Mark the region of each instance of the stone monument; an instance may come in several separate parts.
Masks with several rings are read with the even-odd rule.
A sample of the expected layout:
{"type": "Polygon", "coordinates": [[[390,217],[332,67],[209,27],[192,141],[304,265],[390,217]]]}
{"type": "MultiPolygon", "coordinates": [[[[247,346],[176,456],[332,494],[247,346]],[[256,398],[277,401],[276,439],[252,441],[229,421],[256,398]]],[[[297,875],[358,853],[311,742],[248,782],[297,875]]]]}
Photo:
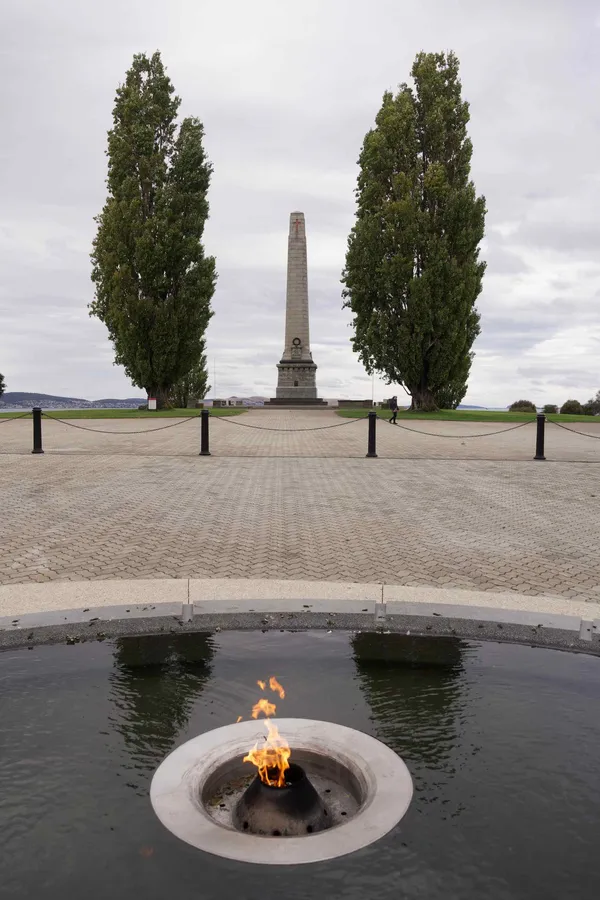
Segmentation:
{"type": "Polygon", "coordinates": [[[266,405],[292,405],[309,406],[313,405],[326,406],[325,401],[317,398],[316,377],[317,366],[312,359],[309,336],[309,317],[307,271],[307,253],[305,221],[303,212],[292,212],[290,218],[288,249],[285,337],[283,356],[277,366],[278,372],[278,379],[275,398],[268,401],[266,405]]]}

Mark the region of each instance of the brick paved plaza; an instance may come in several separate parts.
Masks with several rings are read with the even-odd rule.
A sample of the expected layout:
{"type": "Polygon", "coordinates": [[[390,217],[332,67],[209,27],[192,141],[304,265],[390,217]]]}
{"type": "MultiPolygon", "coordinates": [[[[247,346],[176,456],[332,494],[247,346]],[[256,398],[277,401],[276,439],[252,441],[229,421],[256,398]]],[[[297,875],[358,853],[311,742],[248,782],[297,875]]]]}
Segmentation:
{"type": "MultiPolygon", "coordinates": [[[[191,422],[151,435],[159,420],[74,420],[88,428],[146,432],[129,436],[94,434],[47,421],[44,426],[45,456],[30,455],[31,421],[0,424],[0,583],[111,578],[186,577],[278,578],[389,583],[556,595],[600,601],[600,443],[555,429],[547,453],[583,461],[533,463],[534,426],[494,437],[462,441],[412,435],[381,422],[378,429],[380,459],[365,459],[367,423],[353,421],[332,430],[277,433],[266,428],[308,428],[345,422],[330,412],[256,411],[232,421],[211,421],[211,458],[198,457],[198,422],[191,422]],[[235,423],[243,422],[257,427],[255,431],[235,423]],[[482,459],[460,459],[478,453],[482,459]]],[[[501,429],[502,425],[417,422],[414,427],[462,434],[501,429]]]]}
{"type": "MultiPolygon", "coordinates": [[[[343,419],[331,411],[257,409],[236,417],[211,418],[210,429],[211,450],[216,457],[364,458],[367,448],[367,419],[343,419]]],[[[377,429],[377,452],[381,459],[462,459],[514,461],[531,461],[535,451],[535,422],[516,427],[511,423],[448,422],[425,420],[400,420],[398,428],[380,419],[377,429]]],[[[161,456],[196,456],[199,449],[199,420],[148,419],[67,419],[67,424],[43,418],[44,446],[46,453],[127,454],[161,456]]],[[[579,431],[600,436],[600,421],[591,419],[588,425],[568,424],[569,431],[552,424],[546,425],[546,455],[551,460],[600,463],[600,441],[575,433],[579,431]]],[[[18,453],[29,454],[32,446],[32,423],[28,418],[0,424],[0,455],[18,453]]]]}

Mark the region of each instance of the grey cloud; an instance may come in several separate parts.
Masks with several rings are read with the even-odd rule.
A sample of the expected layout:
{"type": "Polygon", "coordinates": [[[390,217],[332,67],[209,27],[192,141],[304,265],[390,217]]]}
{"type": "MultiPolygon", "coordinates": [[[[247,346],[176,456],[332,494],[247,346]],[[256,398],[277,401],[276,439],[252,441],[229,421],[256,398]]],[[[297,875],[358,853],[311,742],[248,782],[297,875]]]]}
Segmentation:
{"type": "MultiPolygon", "coordinates": [[[[564,279],[560,279],[556,278],[551,280],[551,285],[553,290],[558,291],[568,291],[571,287],[571,283],[564,279]]],[[[560,302],[557,297],[556,302],[560,302]]]]}
{"type": "Polygon", "coordinates": [[[578,258],[588,258],[595,256],[600,260],[600,216],[597,222],[589,223],[577,223],[561,221],[526,222],[522,224],[513,240],[523,246],[550,249],[578,258]]]}
{"type": "MultiPolygon", "coordinates": [[[[297,207],[307,214],[313,346],[322,394],[369,395],[370,381],[350,349],[349,311],[342,311],[340,278],[347,234],[353,222],[356,163],[365,133],[372,125],[383,93],[407,79],[414,54],[421,49],[455,48],[461,60],[464,94],[470,103],[474,182],[488,203],[488,272],[480,302],[483,331],[475,346],[482,359],[494,355],[493,369],[474,366],[470,393],[489,405],[510,389],[504,382],[505,367],[516,374],[520,354],[571,326],[598,327],[600,204],[598,126],[589,112],[589,99],[600,86],[595,5],[587,0],[528,0],[488,4],[466,0],[457,7],[442,0],[423,0],[414,18],[395,0],[377,0],[378,15],[366,16],[360,0],[304,0],[301,17],[277,0],[262,0],[260,17],[250,3],[137,0],[83,6],[72,0],[50,5],[42,0],[5,0],[0,45],[1,109],[5,135],[0,172],[0,367],[12,387],[93,396],[132,394],[122,370],[111,365],[112,351],[103,326],[86,315],[91,292],[89,252],[96,216],[105,200],[105,147],[115,90],[136,52],[160,49],[182,103],[182,115],[199,115],[206,127],[206,147],[215,167],[206,245],[217,258],[219,279],[208,337],[208,358],[217,360],[217,381],[231,393],[270,393],[283,340],[286,230],[289,212],[297,207]],[[516,303],[526,277],[547,283],[545,265],[533,257],[536,250],[555,251],[563,266],[579,264],[550,280],[551,297],[532,290],[516,303]],[[516,229],[504,240],[493,228],[508,223],[516,229]]],[[[535,365],[525,365],[518,377],[545,380],[535,365]]],[[[593,379],[594,359],[584,370],[593,379]]]]}
{"type": "Polygon", "coordinates": [[[597,370],[592,368],[574,371],[568,368],[554,368],[550,371],[542,364],[534,366],[520,366],[516,372],[525,379],[539,379],[536,383],[542,385],[559,383],[563,389],[572,389],[577,395],[580,402],[585,402],[590,398],[581,389],[582,381],[593,384],[599,380],[597,370]]]}
{"type": "Polygon", "coordinates": [[[489,246],[482,255],[487,264],[487,272],[490,274],[497,274],[508,275],[523,274],[532,270],[531,268],[515,251],[502,247],[497,240],[491,240],[489,246]]]}

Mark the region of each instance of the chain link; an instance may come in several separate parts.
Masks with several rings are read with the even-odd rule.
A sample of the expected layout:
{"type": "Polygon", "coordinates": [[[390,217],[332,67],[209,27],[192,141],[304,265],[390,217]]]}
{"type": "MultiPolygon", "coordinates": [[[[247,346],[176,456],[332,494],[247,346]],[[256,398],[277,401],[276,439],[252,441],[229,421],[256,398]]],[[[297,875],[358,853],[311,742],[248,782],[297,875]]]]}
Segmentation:
{"type": "Polygon", "coordinates": [[[253,430],[268,431],[286,433],[310,432],[342,427],[350,424],[354,424],[354,422],[368,419],[368,415],[354,418],[347,421],[330,425],[296,429],[290,428],[279,428],[265,427],[257,425],[250,425],[246,423],[240,422],[223,417],[210,415],[210,418],[217,420],[223,421],[227,424],[236,425],[240,427],[245,427],[253,430]]]}
{"type": "Polygon", "coordinates": [[[31,412],[26,412],[16,416],[8,417],[4,417],[0,418],[0,424],[31,416],[31,412]]]}
{"type": "Polygon", "coordinates": [[[180,421],[156,428],[150,429],[142,429],[126,431],[114,430],[109,430],[92,428],[75,424],[73,422],[42,413],[44,418],[64,424],[77,429],[98,434],[113,434],[118,435],[141,434],[148,434],[185,424],[189,421],[198,419],[201,417],[197,415],[189,416],[180,421]]]}
{"type": "MultiPolygon", "coordinates": [[[[466,435],[445,434],[433,432],[424,431],[408,427],[397,422],[392,424],[410,432],[424,435],[444,438],[463,439],[486,437],[509,432],[533,423],[537,420],[532,419],[504,429],[491,432],[466,435]]],[[[390,419],[378,416],[379,421],[390,422],[390,419]]]]}
{"type": "Polygon", "coordinates": [[[563,429],[581,436],[589,437],[590,438],[600,440],[600,435],[594,435],[584,432],[580,432],[575,429],[570,428],[563,424],[555,421],[554,420],[550,420],[553,424],[563,429]]]}

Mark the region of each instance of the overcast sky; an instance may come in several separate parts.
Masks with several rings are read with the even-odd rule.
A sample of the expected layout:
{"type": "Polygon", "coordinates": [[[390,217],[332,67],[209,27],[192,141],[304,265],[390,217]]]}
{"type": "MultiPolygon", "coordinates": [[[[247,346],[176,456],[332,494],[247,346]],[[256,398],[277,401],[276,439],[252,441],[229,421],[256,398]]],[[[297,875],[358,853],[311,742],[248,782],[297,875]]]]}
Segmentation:
{"type": "MultiPolygon", "coordinates": [[[[479,304],[483,324],[465,403],[499,407],[523,397],[540,404],[575,397],[584,402],[600,388],[600,7],[589,0],[265,0],[59,0],[2,0],[0,19],[0,160],[0,369],[11,389],[91,398],[140,395],[117,366],[103,325],[86,312],[92,296],[89,255],[97,215],[105,201],[106,141],[116,89],[136,53],[160,50],[186,115],[197,115],[205,125],[207,151],[214,165],[205,248],[216,256],[219,277],[207,342],[211,372],[216,361],[217,395],[274,395],[277,362],[283,349],[288,215],[293,210],[304,210],[307,224],[312,347],[321,397],[370,397],[372,383],[350,349],[349,313],[342,310],[340,275],[353,216],[357,160],[364,135],[372,125],[384,91],[406,81],[416,52],[454,49],[460,58],[463,95],[471,104],[470,134],[474,144],[472,175],[489,208],[483,254],[489,263],[479,304]]],[[[390,396],[390,388],[377,381],[375,397],[390,396]]]]}

